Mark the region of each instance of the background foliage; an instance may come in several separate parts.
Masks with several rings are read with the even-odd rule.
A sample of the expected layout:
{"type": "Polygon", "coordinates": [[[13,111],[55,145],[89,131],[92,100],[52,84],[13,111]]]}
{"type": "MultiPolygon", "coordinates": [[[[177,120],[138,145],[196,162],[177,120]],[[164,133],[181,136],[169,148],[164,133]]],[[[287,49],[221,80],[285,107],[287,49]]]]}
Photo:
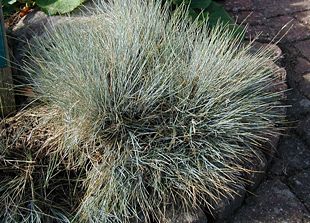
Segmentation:
{"type": "Polygon", "coordinates": [[[3,6],[4,16],[8,16],[23,9],[23,8],[27,7],[31,8],[32,7],[37,6],[42,10],[48,14],[50,15],[67,13],[71,11],[83,3],[86,0],[1,0],[3,6]]]}
{"type": "MultiPolygon", "coordinates": [[[[192,18],[202,21],[207,19],[210,27],[214,27],[219,22],[229,26],[229,27],[235,31],[238,35],[244,32],[244,29],[240,26],[235,24],[233,19],[227,12],[222,5],[213,0],[166,0],[172,4],[174,9],[183,4],[189,8],[189,13],[192,18]]],[[[2,1],[4,16],[9,17],[16,12],[20,12],[21,18],[29,8],[38,7],[43,11],[49,15],[62,14],[69,13],[70,12],[87,0],[0,0],[2,1]]]]}
{"type": "Polygon", "coordinates": [[[199,19],[203,19],[208,18],[210,26],[215,26],[218,21],[219,20],[224,23],[233,24],[234,22],[232,18],[226,11],[221,4],[218,3],[212,0],[191,0],[193,1],[187,0],[170,0],[173,4],[178,5],[184,3],[189,6],[190,14],[193,18],[195,18],[199,17],[199,19]]]}
{"type": "Polygon", "coordinates": [[[192,18],[195,19],[202,21],[207,19],[208,21],[208,25],[211,27],[215,27],[217,23],[221,23],[225,25],[228,25],[230,29],[234,30],[236,35],[244,34],[244,29],[241,25],[236,25],[234,20],[228,13],[221,4],[220,4],[213,0],[167,0],[170,2],[175,6],[180,6],[183,2],[189,9],[189,13],[192,18]]]}
{"type": "MultiPolygon", "coordinates": [[[[87,0],[1,0],[5,16],[9,16],[11,14],[20,10],[25,7],[31,7],[38,6],[42,10],[51,15],[67,13],[73,10],[87,0]]],[[[197,18],[202,19],[208,18],[210,26],[214,26],[219,20],[224,23],[233,24],[234,22],[230,15],[226,11],[220,4],[212,0],[169,0],[173,5],[178,6],[183,3],[189,6],[190,14],[193,18],[197,18]]]]}

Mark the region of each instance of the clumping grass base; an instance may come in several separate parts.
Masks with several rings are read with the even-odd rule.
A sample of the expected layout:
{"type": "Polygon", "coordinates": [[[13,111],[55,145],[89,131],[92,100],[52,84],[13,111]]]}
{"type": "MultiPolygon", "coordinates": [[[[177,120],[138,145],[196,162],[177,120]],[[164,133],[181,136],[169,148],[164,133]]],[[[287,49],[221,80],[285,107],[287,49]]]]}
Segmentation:
{"type": "MultiPolygon", "coordinates": [[[[200,207],[206,207],[211,211],[215,204],[224,197],[233,196],[236,192],[236,185],[242,185],[246,183],[242,176],[249,161],[260,156],[262,145],[278,130],[275,126],[280,120],[279,92],[272,92],[275,69],[270,66],[271,55],[265,47],[254,54],[250,54],[251,44],[243,45],[240,37],[221,24],[210,30],[205,23],[188,21],[186,9],[179,9],[173,15],[169,14],[168,6],[152,0],[112,0],[107,3],[103,1],[98,4],[93,15],[82,20],[69,22],[47,30],[44,35],[35,38],[31,44],[25,69],[31,77],[37,101],[41,101],[41,107],[21,116],[34,120],[34,129],[44,129],[42,141],[33,149],[27,149],[27,143],[23,144],[18,156],[13,154],[14,148],[12,140],[3,140],[1,167],[7,166],[5,159],[14,159],[8,166],[13,170],[7,175],[5,170],[1,175],[8,179],[7,183],[1,180],[0,193],[0,218],[8,222],[48,222],[44,219],[55,219],[60,222],[128,223],[141,219],[145,222],[165,222],[168,210],[192,211],[200,207]]],[[[36,138],[29,129],[26,140],[36,138]]],[[[15,132],[16,141],[21,136],[15,132]]]]}

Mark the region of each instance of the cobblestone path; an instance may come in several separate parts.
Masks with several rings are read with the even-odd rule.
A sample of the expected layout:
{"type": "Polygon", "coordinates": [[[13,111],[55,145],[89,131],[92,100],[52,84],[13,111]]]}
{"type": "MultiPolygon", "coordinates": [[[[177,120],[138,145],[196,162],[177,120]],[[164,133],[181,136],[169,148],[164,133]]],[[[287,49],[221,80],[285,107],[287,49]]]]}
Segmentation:
{"type": "Polygon", "coordinates": [[[285,136],[281,137],[277,152],[270,166],[266,177],[262,183],[253,194],[246,199],[243,205],[235,214],[230,221],[236,223],[243,222],[256,223],[260,222],[265,223],[281,222],[294,223],[303,223],[310,222],[310,0],[222,0],[225,7],[234,17],[239,23],[245,20],[249,25],[247,34],[247,38],[251,38],[260,33],[258,40],[263,43],[270,42],[278,34],[274,41],[278,41],[283,34],[287,33],[281,40],[278,45],[282,50],[283,54],[282,65],[287,70],[287,83],[290,89],[287,103],[291,106],[287,112],[290,127],[285,136]]]}

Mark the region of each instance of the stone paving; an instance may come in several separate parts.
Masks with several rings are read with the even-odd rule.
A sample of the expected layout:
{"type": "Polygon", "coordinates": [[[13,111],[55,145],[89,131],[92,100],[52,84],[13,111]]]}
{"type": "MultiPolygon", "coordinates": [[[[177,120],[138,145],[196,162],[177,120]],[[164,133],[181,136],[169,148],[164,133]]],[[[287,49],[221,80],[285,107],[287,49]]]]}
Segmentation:
{"type": "Polygon", "coordinates": [[[259,34],[258,41],[265,43],[270,41],[275,42],[279,41],[278,46],[283,50],[283,57],[280,64],[287,70],[287,84],[291,90],[287,94],[287,103],[292,106],[287,111],[289,128],[285,135],[281,137],[277,152],[270,166],[264,181],[262,183],[252,195],[247,197],[243,205],[227,222],[240,223],[254,222],[269,223],[276,223],[280,222],[295,223],[306,223],[310,222],[310,0],[221,0],[225,7],[234,17],[238,23],[244,23],[249,25],[246,38],[251,39],[259,34]]]}

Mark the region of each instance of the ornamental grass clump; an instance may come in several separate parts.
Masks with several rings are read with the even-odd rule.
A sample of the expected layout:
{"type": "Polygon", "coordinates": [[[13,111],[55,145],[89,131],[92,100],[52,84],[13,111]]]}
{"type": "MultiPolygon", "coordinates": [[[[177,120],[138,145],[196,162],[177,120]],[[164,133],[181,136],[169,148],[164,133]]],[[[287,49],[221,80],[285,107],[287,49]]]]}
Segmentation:
{"type": "Polygon", "coordinates": [[[206,23],[188,20],[186,9],[182,8],[170,15],[168,6],[152,0],[113,0],[99,3],[93,15],[78,21],[72,21],[47,30],[44,35],[34,39],[29,50],[26,69],[32,80],[36,100],[41,102],[44,109],[40,110],[41,127],[54,129],[41,146],[53,161],[45,162],[48,167],[50,162],[59,166],[41,171],[48,171],[48,183],[53,181],[52,173],[60,168],[77,173],[78,179],[75,188],[80,188],[77,208],[72,209],[73,222],[120,222],[125,223],[141,219],[145,222],[157,221],[164,222],[170,210],[192,211],[200,207],[207,207],[211,212],[215,204],[224,197],[232,196],[236,193],[236,186],[245,184],[246,180],[242,177],[250,160],[259,158],[264,145],[277,130],[276,125],[279,121],[279,93],[272,91],[275,70],[270,64],[271,55],[266,48],[250,54],[251,44],[244,45],[234,31],[221,24],[210,30],[206,23]]]}

